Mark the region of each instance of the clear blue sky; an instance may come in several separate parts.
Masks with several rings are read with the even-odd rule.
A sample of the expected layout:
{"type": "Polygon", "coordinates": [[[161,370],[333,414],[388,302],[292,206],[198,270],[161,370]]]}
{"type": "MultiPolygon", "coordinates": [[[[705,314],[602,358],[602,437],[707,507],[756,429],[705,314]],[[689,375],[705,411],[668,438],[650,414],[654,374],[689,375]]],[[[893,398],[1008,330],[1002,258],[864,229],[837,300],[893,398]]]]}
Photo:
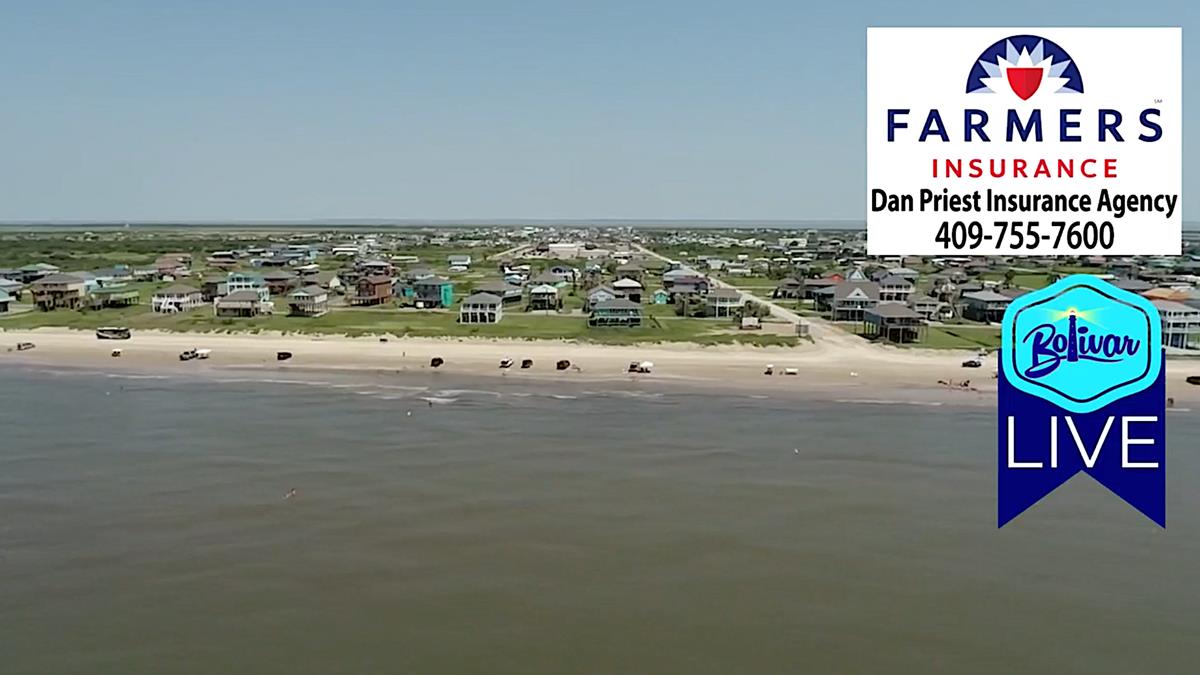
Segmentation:
{"type": "Polygon", "coordinates": [[[863,217],[865,27],[870,25],[1183,25],[1184,29],[1185,205],[1197,192],[1196,34],[1200,34],[1198,1],[833,2],[575,1],[304,2],[299,1],[173,2],[169,0],[60,2],[40,0],[0,5],[0,92],[0,219],[40,219],[579,218],[859,219],[863,217]]]}

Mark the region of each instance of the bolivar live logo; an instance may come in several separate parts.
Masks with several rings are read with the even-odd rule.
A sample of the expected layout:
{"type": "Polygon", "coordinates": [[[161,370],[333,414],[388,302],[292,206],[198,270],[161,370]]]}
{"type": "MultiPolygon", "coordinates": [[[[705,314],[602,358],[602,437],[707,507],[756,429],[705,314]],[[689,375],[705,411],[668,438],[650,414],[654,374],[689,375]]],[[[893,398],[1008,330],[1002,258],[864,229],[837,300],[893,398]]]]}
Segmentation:
{"type": "Polygon", "coordinates": [[[1090,276],[1077,274],[1015,300],[1004,315],[999,377],[999,428],[998,525],[1002,527],[1080,471],[1087,474],[1161,526],[1165,527],[1165,372],[1159,312],[1148,300],[1090,276]]]}

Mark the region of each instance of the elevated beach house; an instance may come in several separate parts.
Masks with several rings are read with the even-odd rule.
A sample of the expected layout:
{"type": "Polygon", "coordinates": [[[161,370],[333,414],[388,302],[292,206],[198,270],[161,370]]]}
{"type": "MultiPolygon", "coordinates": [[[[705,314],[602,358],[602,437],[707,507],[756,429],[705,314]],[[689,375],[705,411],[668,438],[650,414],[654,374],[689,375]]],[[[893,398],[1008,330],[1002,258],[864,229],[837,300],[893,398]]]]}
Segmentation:
{"type": "Polygon", "coordinates": [[[245,289],[229,293],[223,297],[217,299],[214,303],[214,311],[216,316],[230,318],[250,318],[271,313],[272,309],[271,302],[263,300],[261,294],[255,289],[245,289]]]}
{"type": "Polygon", "coordinates": [[[235,271],[228,274],[226,278],[226,295],[248,290],[254,292],[259,296],[260,302],[268,302],[271,294],[264,278],[257,274],[235,271]]]}
{"type": "Polygon", "coordinates": [[[908,306],[912,309],[926,321],[938,320],[943,303],[936,299],[926,295],[919,294],[909,297],[908,306]]]}
{"type": "Polygon", "coordinates": [[[773,299],[798,299],[803,297],[804,285],[802,281],[795,278],[788,277],[781,280],[776,286],[772,294],[773,299]]]}
{"type": "Polygon", "coordinates": [[[590,289],[586,292],[585,311],[589,311],[595,306],[600,303],[617,298],[618,296],[614,289],[607,286],[597,286],[590,289]]]}
{"type": "Polygon", "coordinates": [[[393,281],[390,276],[375,274],[360,277],[355,286],[355,294],[349,298],[350,304],[356,306],[377,306],[390,302],[393,297],[393,281]]]}
{"type": "Polygon", "coordinates": [[[879,284],[879,300],[881,303],[886,302],[893,302],[906,303],[914,292],[915,288],[913,283],[906,278],[895,274],[890,274],[883,277],[876,282],[879,284]]]}
{"type": "Polygon", "coordinates": [[[297,275],[293,272],[286,270],[277,270],[269,270],[262,275],[265,282],[271,295],[286,295],[300,286],[300,281],[297,275]]]}
{"type": "Polygon", "coordinates": [[[414,299],[417,306],[425,309],[446,308],[453,306],[453,283],[447,278],[435,275],[419,279],[413,282],[414,299]]]}
{"type": "Polygon", "coordinates": [[[201,286],[201,292],[202,298],[206,303],[214,301],[217,298],[226,295],[228,291],[227,276],[211,275],[203,278],[201,286]]]}
{"type": "Polygon", "coordinates": [[[1200,349],[1200,309],[1183,303],[1169,300],[1152,300],[1152,304],[1158,309],[1161,318],[1163,342],[1164,346],[1180,349],[1200,349]]]}
{"type": "Polygon", "coordinates": [[[307,317],[319,317],[328,312],[328,291],[318,285],[313,284],[293,291],[287,297],[290,316],[307,317]]]}
{"type": "Polygon", "coordinates": [[[642,325],[643,317],[641,305],[622,298],[619,298],[602,302],[593,307],[588,320],[588,325],[592,327],[638,327],[642,325]]]}
{"type": "Polygon", "coordinates": [[[895,343],[917,342],[922,340],[926,321],[915,311],[906,305],[895,302],[886,302],[863,310],[863,334],[869,337],[877,337],[895,343]]]}
{"type": "Polygon", "coordinates": [[[560,308],[560,304],[558,288],[550,284],[536,284],[531,287],[529,291],[529,302],[528,309],[531,311],[556,311],[560,308]]]}
{"type": "Polygon", "coordinates": [[[53,273],[39,278],[30,285],[34,303],[40,310],[47,311],[61,308],[70,309],[77,309],[83,306],[85,295],[85,280],[77,276],[61,273],[53,273]]]}
{"type": "Polygon", "coordinates": [[[0,290],[15,298],[19,295],[24,285],[17,280],[0,276],[0,290]]]}
{"type": "Polygon", "coordinates": [[[7,313],[12,299],[8,292],[0,288],[0,313],[7,313]]]}
{"type": "Polygon", "coordinates": [[[816,294],[818,308],[830,312],[831,319],[835,321],[862,321],[864,311],[874,307],[879,304],[879,286],[876,282],[856,280],[841,282],[828,291],[816,294]]]}
{"type": "Polygon", "coordinates": [[[993,323],[1001,322],[1005,311],[1012,302],[1012,298],[991,290],[981,290],[965,293],[961,296],[962,316],[970,320],[993,323]]]}
{"type": "Polygon", "coordinates": [[[479,292],[468,296],[460,304],[459,323],[476,324],[485,324],[498,323],[503,317],[503,300],[499,296],[488,293],[479,292]]]}
{"type": "Polygon", "coordinates": [[[500,297],[505,304],[519,304],[523,297],[521,286],[509,283],[501,279],[496,280],[486,281],[476,286],[475,291],[481,293],[488,293],[500,297]]]}
{"type": "Polygon", "coordinates": [[[704,298],[706,316],[717,317],[732,317],[740,313],[743,305],[741,292],[728,288],[718,288],[710,291],[704,298]]]}
{"type": "Polygon", "coordinates": [[[90,295],[90,304],[93,309],[124,307],[136,305],[140,302],[140,293],[136,288],[121,284],[95,288],[90,295]]]}
{"type": "Polygon", "coordinates": [[[611,286],[617,296],[630,300],[632,302],[640,304],[642,302],[643,288],[642,284],[634,278],[622,277],[613,282],[611,286]]]}
{"type": "Polygon", "coordinates": [[[205,300],[202,291],[193,287],[181,284],[176,284],[155,292],[152,297],[152,311],[162,313],[176,313],[192,310],[205,304],[205,300]]]}

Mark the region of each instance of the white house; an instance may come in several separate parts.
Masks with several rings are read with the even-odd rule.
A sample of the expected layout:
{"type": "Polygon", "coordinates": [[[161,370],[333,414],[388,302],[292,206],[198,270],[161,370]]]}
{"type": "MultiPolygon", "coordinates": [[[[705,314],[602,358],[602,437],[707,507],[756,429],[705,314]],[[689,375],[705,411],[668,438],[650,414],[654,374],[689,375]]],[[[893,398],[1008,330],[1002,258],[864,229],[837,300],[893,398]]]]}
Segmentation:
{"type": "Polygon", "coordinates": [[[154,312],[167,313],[174,313],[192,310],[205,304],[201,290],[185,285],[174,285],[157,291],[152,297],[152,308],[154,312]]]}

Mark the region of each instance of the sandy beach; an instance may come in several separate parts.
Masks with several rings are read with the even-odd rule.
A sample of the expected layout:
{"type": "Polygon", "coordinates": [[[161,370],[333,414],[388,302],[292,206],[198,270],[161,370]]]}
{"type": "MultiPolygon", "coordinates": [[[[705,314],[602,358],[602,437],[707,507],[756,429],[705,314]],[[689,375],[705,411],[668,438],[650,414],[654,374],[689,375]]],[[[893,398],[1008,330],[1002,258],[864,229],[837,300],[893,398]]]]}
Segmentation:
{"type": "MultiPolygon", "coordinates": [[[[438,372],[531,379],[667,382],[773,391],[790,391],[893,400],[912,398],[962,401],[991,398],[995,391],[995,355],[985,357],[981,369],[962,368],[963,360],[976,356],[970,351],[904,349],[826,339],[797,348],[671,344],[616,346],[546,341],[396,338],[255,334],[211,334],[139,332],[126,341],[99,341],[92,332],[48,328],[26,331],[0,331],[0,362],[85,367],[205,371],[228,369],[269,371],[318,370],[388,372],[399,373],[429,371],[432,357],[445,359],[438,372]],[[193,348],[213,350],[210,360],[180,363],[178,353],[193,348]],[[534,359],[534,368],[500,370],[497,363],[503,358],[534,359]],[[633,376],[625,371],[631,361],[652,361],[653,373],[633,376]],[[764,376],[765,365],[772,364],[778,374],[786,368],[797,368],[797,376],[764,376]],[[565,373],[554,370],[559,359],[569,359],[574,367],[565,373]],[[33,342],[37,348],[19,353],[14,349],[18,342],[33,342]],[[292,351],[294,358],[283,362],[275,360],[277,351],[292,351]],[[970,381],[967,388],[945,386],[938,381],[959,383],[970,381]],[[120,358],[111,357],[112,349],[121,349],[120,358]]],[[[1200,361],[1168,361],[1168,395],[1182,401],[1200,399],[1200,387],[1188,385],[1183,378],[1200,373],[1200,361]]]]}

